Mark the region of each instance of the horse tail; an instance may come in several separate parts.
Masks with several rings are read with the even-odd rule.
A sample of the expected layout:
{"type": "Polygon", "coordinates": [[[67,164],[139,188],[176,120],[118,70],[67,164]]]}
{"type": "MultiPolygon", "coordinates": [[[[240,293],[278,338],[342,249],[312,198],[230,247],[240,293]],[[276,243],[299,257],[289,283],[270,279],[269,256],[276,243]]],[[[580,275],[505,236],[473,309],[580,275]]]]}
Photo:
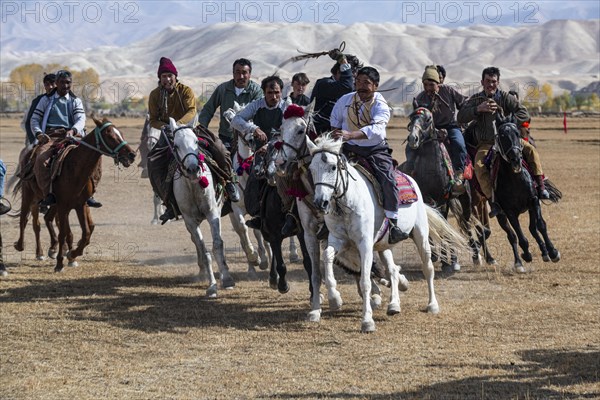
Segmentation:
{"type": "Polygon", "coordinates": [[[446,246],[448,245],[452,247],[458,252],[470,252],[468,245],[468,240],[443,217],[439,211],[425,204],[426,212],[428,220],[429,230],[429,238],[431,241],[433,246],[446,246]]]}
{"type": "Polygon", "coordinates": [[[546,188],[550,196],[549,200],[553,203],[558,203],[561,198],[562,200],[562,192],[557,188],[555,184],[548,179],[545,179],[544,182],[546,188]]]}
{"type": "Polygon", "coordinates": [[[484,224],[472,213],[468,221],[463,216],[463,208],[458,198],[452,198],[449,202],[449,207],[451,212],[456,218],[462,233],[469,234],[473,228],[479,231],[484,230],[484,224]]]}

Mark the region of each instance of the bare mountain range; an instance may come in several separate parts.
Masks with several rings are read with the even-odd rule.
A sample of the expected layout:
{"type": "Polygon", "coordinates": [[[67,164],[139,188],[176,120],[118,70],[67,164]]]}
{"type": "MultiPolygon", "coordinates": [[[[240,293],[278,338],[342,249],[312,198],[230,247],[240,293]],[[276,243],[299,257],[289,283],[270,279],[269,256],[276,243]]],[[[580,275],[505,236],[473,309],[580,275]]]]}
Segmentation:
{"type": "Polygon", "coordinates": [[[102,79],[102,94],[108,101],[147,95],[156,84],[156,73],[159,57],[164,56],[171,58],[178,69],[180,79],[193,88],[197,95],[209,95],[218,83],[231,78],[231,64],[236,58],[245,57],[253,61],[253,79],[258,80],[276,72],[288,82],[294,72],[305,71],[312,82],[328,74],[333,61],[326,56],[304,62],[289,64],[279,71],[277,66],[288,58],[299,54],[297,50],[315,53],[336,47],[343,41],[347,42],[345,52],[357,55],[365,64],[376,67],[382,75],[380,89],[393,89],[384,94],[393,105],[408,102],[420,89],[420,78],[425,65],[442,63],[448,71],[448,82],[456,85],[465,95],[479,91],[481,69],[493,65],[501,68],[503,88],[517,88],[523,95],[531,85],[551,84],[555,92],[579,90],[600,79],[600,20],[591,20],[553,20],[540,25],[518,27],[477,25],[452,29],[427,25],[412,25],[393,23],[358,23],[346,26],[340,24],[278,23],[224,23],[195,28],[172,26],[144,39],[122,47],[103,46],[78,52],[33,52],[3,51],[0,64],[4,79],[14,67],[28,63],[62,63],[75,69],[94,68],[102,79]]]}

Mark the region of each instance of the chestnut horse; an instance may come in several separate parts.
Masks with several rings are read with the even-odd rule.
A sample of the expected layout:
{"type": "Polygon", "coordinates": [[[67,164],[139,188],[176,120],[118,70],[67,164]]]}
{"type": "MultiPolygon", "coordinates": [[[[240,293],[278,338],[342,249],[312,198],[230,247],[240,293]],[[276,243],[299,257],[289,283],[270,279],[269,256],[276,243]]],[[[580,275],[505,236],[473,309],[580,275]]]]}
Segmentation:
{"type": "MultiPolygon", "coordinates": [[[[89,244],[94,225],[89,208],[86,204],[86,200],[93,195],[94,189],[91,179],[92,175],[97,168],[101,169],[101,154],[113,158],[116,164],[121,164],[125,167],[129,167],[135,159],[135,153],[123,138],[121,132],[107,119],[100,121],[94,118],[96,126],[93,132],[80,139],[74,138],[78,145],[65,156],[61,168],[61,173],[54,180],[52,185],[57,204],[50,209],[49,213],[55,212],[57,225],[59,229],[58,238],[58,249],[56,260],[55,273],[63,270],[64,246],[68,239],[73,240],[68,218],[71,210],[75,209],[79,220],[82,236],[76,248],[66,254],[69,262],[74,262],[77,257],[83,254],[84,248],[89,244]]],[[[35,189],[37,198],[43,198],[42,186],[38,183],[35,189]]],[[[22,207],[21,213],[30,211],[28,207],[22,207]]],[[[40,157],[36,160],[36,164],[44,161],[40,157]]],[[[35,170],[39,169],[37,164],[35,170]]]]}

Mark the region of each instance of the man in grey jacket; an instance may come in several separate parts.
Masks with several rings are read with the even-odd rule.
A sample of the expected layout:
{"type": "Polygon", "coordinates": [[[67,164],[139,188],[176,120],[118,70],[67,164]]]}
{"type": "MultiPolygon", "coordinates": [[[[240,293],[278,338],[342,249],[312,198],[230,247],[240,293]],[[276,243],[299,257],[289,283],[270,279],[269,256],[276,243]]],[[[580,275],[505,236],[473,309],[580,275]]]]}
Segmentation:
{"type": "Polygon", "coordinates": [[[220,107],[219,137],[230,151],[233,144],[233,131],[223,113],[234,106],[234,101],[241,105],[245,105],[255,100],[263,97],[263,92],[258,84],[251,80],[252,65],[250,61],[244,58],[241,58],[234,61],[233,66],[233,79],[219,85],[212,94],[207,102],[199,113],[198,123],[207,128],[216,111],[220,107]]]}

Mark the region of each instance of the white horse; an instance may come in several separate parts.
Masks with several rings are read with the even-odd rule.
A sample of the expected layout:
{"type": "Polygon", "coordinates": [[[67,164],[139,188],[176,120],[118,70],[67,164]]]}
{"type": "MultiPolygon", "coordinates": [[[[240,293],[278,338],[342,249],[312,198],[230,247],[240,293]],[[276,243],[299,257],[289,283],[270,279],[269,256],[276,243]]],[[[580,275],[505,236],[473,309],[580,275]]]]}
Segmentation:
{"type": "MultiPolygon", "coordinates": [[[[342,142],[326,137],[316,145],[308,140],[308,146],[313,157],[310,165],[310,169],[315,186],[315,204],[325,215],[325,221],[330,230],[329,243],[335,250],[337,260],[346,267],[355,270],[360,270],[360,287],[363,299],[363,316],[361,326],[361,332],[373,332],[375,328],[370,300],[371,288],[371,269],[374,249],[380,251],[393,248],[388,242],[387,222],[383,208],[378,204],[376,193],[370,181],[351,165],[341,153],[342,142]]],[[[424,203],[416,182],[409,177],[419,199],[411,204],[399,206],[398,226],[405,232],[410,232],[421,258],[423,272],[427,281],[429,295],[427,311],[435,314],[440,312],[434,289],[434,269],[431,259],[431,249],[428,237],[435,242],[446,241],[460,249],[466,249],[466,240],[436,211],[424,203]]],[[[400,313],[399,285],[400,281],[399,270],[391,261],[387,263],[391,284],[391,294],[388,306],[388,315],[400,313]]]]}
{"type": "Polygon", "coordinates": [[[204,270],[209,280],[208,297],[217,297],[217,283],[212,270],[212,257],[205,245],[200,227],[202,221],[207,220],[210,226],[213,242],[213,250],[221,275],[221,281],[223,288],[232,288],[235,284],[227,266],[224,254],[224,245],[221,235],[221,228],[220,217],[223,198],[217,200],[213,184],[213,179],[209,168],[202,160],[202,155],[199,151],[198,138],[190,126],[177,126],[176,121],[170,117],[170,127],[174,136],[174,153],[178,167],[173,180],[173,192],[186,226],[196,247],[199,268],[204,270]]]}
{"type": "MultiPolygon", "coordinates": [[[[312,322],[319,322],[321,314],[321,299],[320,290],[321,282],[324,281],[327,291],[329,309],[333,311],[339,311],[343,305],[343,301],[338,290],[333,271],[333,247],[327,247],[327,241],[317,239],[317,232],[324,221],[322,215],[318,215],[315,209],[310,206],[313,193],[309,193],[305,201],[296,201],[301,222],[304,229],[304,239],[311,258],[312,270],[311,282],[313,286],[313,296],[311,300],[311,310],[308,315],[308,320],[312,322]]],[[[312,158],[307,145],[308,135],[313,128],[311,122],[311,117],[314,104],[310,104],[305,110],[295,105],[289,106],[284,115],[284,119],[281,128],[281,147],[275,156],[275,162],[277,166],[277,173],[282,176],[286,175],[293,164],[297,164],[300,176],[306,188],[310,188],[312,184],[309,177],[310,173],[307,168],[312,158]]],[[[391,250],[385,250],[379,254],[384,266],[394,265],[393,256],[391,250]]],[[[381,300],[379,288],[375,282],[371,299],[373,307],[379,307],[381,300]]],[[[404,291],[408,289],[408,282],[404,276],[400,274],[400,290],[404,291]]]]}

